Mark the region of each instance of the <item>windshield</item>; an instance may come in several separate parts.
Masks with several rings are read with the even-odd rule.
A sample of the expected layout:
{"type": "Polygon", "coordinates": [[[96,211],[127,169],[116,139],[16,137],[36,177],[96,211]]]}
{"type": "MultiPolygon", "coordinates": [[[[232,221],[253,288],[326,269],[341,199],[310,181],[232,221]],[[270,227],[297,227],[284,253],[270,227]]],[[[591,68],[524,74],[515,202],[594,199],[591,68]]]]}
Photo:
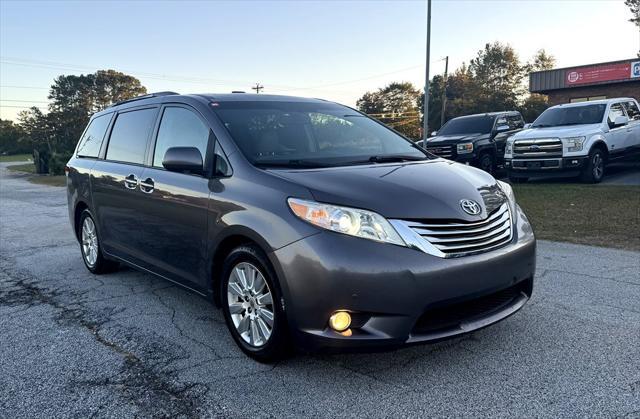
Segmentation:
{"type": "Polygon", "coordinates": [[[534,122],[531,127],[551,127],[571,125],[592,124],[596,124],[602,122],[606,106],[605,104],[592,104],[592,105],[552,108],[545,110],[534,122]]]}
{"type": "Polygon", "coordinates": [[[493,128],[494,118],[493,116],[483,115],[478,116],[455,118],[449,121],[438,131],[438,135],[450,135],[473,134],[490,134],[493,128]]]}
{"type": "Polygon", "coordinates": [[[276,101],[244,102],[213,102],[212,107],[225,126],[244,155],[256,166],[312,167],[419,160],[426,159],[427,155],[409,141],[373,120],[346,107],[331,103],[285,102],[276,101]]]}

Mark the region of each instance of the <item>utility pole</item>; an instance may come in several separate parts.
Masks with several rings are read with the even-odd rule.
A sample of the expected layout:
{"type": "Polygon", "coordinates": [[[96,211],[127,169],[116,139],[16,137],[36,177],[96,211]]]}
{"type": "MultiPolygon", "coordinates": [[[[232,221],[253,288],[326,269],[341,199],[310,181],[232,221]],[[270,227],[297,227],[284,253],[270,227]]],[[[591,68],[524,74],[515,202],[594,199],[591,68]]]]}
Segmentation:
{"type": "Polygon", "coordinates": [[[427,0],[427,24],[426,47],[426,64],[425,77],[424,100],[423,129],[423,133],[424,147],[426,147],[427,140],[428,136],[428,125],[429,105],[428,107],[429,99],[429,72],[430,50],[430,42],[431,20],[431,0],[427,0]]]}
{"type": "Polygon", "coordinates": [[[256,94],[259,94],[262,89],[264,89],[264,86],[259,83],[256,83],[254,87],[251,89],[256,91],[256,94]]]}
{"type": "Polygon", "coordinates": [[[448,68],[448,64],[449,58],[450,57],[446,56],[445,61],[445,66],[443,86],[442,104],[441,117],[441,122],[440,127],[444,126],[445,120],[446,107],[447,95],[447,86],[448,68]]]}

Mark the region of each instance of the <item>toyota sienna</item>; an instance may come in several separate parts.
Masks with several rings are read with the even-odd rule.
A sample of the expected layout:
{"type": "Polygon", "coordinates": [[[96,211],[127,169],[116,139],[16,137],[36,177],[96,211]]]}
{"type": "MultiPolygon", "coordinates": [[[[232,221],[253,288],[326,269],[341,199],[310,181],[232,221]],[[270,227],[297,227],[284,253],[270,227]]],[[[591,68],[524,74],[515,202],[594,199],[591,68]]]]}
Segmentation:
{"type": "Polygon", "coordinates": [[[201,294],[221,307],[232,337],[245,353],[263,362],[278,359],[295,346],[310,350],[375,349],[445,339],[485,327],[518,312],[531,296],[535,266],[535,238],[529,221],[515,201],[511,187],[481,170],[433,156],[396,132],[356,110],[324,100],[254,94],[186,95],[164,92],[124,101],[93,115],[66,167],[69,215],[86,267],[95,274],[111,271],[120,263],[149,272],[201,294]]]}

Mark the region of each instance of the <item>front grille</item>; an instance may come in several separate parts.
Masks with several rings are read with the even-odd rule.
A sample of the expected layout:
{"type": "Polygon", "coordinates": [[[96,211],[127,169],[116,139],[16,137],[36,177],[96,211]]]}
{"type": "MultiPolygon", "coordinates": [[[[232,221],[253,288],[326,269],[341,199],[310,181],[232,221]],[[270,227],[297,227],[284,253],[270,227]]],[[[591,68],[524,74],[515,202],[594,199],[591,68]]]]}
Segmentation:
{"type": "Polygon", "coordinates": [[[496,209],[483,221],[466,223],[434,223],[409,221],[405,224],[447,257],[451,257],[487,251],[505,245],[511,241],[513,232],[512,227],[511,215],[508,204],[505,202],[496,209]]]}
{"type": "Polygon", "coordinates": [[[489,295],[470,300],[433,308],[426,311],[417,321],[412,332],[414,334],[425,334],[437,332],[458,327],[465,321],[467,321],[490,316],[492,313],[498,312],[515,303],[523,294],[523,286],[520,284],[489,295]]]}
{"type": "Polygon", "coordinates": [[[455,159],[456,155],[456,150],[455,145],[434,145],[432,146],[427,146],[427,151],[439,157],[450,159],[455,159]]]}
{"type": "Polygon", "coordinates": [[[545,157],[562,157],[562,143],[560,139],[554,138],[550,138],[548,139],[536,139],[516,140],[513,145],[513,153],[514,157],[530,157],[534,158],[545,157]]]}

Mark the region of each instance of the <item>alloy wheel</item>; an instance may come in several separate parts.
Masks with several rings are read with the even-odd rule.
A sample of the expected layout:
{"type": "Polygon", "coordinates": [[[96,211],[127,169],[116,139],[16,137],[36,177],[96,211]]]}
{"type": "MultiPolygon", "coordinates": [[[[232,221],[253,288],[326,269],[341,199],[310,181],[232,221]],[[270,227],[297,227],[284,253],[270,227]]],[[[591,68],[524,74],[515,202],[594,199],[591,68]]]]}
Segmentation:
{"type": "Polygon", "coordinates": [[[599,179],[602,177],[604,169],[604,162],[600,154],[601,153],[595,153],[592,159],[593,173],[593,175],[595,179],[599,179]]]}
{"type": "Polygon", "coordinates": [[[250,345],[257,348],[264,346],[268,341],[273,331],[274,321],[274,311],[272,293],[263,275],[257,267],[248,262],[240,262],[231,271],[227,286],[227,296],[229,313],[236,330],[243,340],[250,345]]]}
{"type": "Polygon", "coordinates": [[[85,257],[87,264],[93,267],[96,263],[98,256],[98,240],[97,233],[95,225],[93,221],[90,217],[86,217],[83,222],[81,235],[83,256],[85,257]]]}

